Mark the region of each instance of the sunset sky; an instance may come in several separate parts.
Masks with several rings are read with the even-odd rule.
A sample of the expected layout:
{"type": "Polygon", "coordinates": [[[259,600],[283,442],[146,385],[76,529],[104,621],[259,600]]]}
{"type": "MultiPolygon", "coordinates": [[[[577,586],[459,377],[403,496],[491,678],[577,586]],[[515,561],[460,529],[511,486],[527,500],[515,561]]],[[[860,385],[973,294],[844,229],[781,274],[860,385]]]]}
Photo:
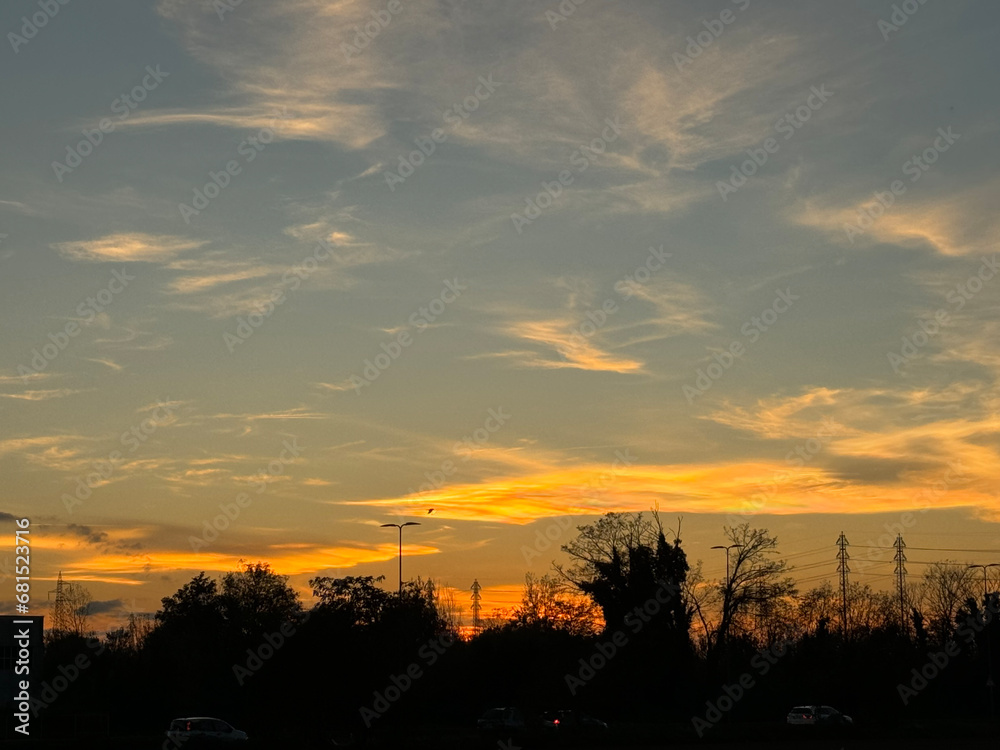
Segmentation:
{"type": "Polygon", "coordinates": [[[928,560],[1000,561],[1000,263],[998,259],[1000,6],[987,1],[893,2],[504,0],[115,0],[67,3],[50,18],[35,0],[9,0],[0,9],[4,146],[0,157],[0,511],[32,520],[33,607],[40,612],[57,573],[89,586],[102,616],[148,611],[202,569],[217,576],[245,560],[267,560],[308,598],[307,579],[319,575],[383,575],[396,586],[396,532],[381,523],[421,522],[405,531],[405,576],[430,577],[466,596],[474,578],[483,585],[486,611],[514,601],[525,572],[546,572],[579,526],[610,510],[647,511],[655,505],[710,578],[724,574],[723,525],[746,520],[775,532],[805,589],[835,575],[836,536],[847,533],[858,581],[889,585],[892,551],[878,550],[904,531],[914,581],[928,560]]]}

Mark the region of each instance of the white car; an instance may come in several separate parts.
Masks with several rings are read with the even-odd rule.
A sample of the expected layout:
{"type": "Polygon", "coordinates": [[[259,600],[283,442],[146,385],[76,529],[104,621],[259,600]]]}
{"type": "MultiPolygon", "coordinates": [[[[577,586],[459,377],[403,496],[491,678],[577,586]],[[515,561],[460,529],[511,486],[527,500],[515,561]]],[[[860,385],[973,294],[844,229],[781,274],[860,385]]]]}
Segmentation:
{"type": "Polygon", "coordinates": [[[798,706],[791,709],[786,718],[787,723],[793,725],[803,725],[844,726],[853,724],[853,719],[830,706],[822,706],[811,705],[807,706],[798,706]]]}
{"type": "Polygon", "coordinates": [[[248,740],[248,735],[244,732],[234,728],[226,722],[212,717],[187,717],[173,720],[166,734],[168,738],[177,742],[185,742],[189,740],[211,741],[215,742],[244,741],[248,740]]]}

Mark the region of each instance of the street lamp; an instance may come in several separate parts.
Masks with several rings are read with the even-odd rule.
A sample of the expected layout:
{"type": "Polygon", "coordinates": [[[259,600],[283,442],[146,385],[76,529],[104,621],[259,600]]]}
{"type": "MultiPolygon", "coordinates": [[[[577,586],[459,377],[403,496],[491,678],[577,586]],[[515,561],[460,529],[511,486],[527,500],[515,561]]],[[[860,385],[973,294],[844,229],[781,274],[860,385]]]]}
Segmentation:
{"type": "MultiPolygon", "coordinates": [[[[726,582],[723,593],[723,621],[720,625],[717,640],[717,645],[723,645],[725,639],[725,635],[723,631],[723,626],[727,624],[730,616],[731,598],[732,594],[730,576],[730,556],[729,551],[734,548],[738,548],[740,544],[732,544],[727,546],[719,545],[712,546],[711,549],[718,549],[725,550],[726,556],[726,582]]],[[[728,678],[730,671],[730,651],[728,647],[724,650],[725,666],[725,670],[728,678]]]]}
{"type": "Polygon", "coordinates": [[[969,564],[968,569],[982,568],[984,575],[984,608],[986,605],[986,599],[988,596],[988,587],[987,568],[994,567],[1000,567],[1000,563],[992,563],[988,564],[969,564]]]}
{"type": "Polygon", "coordinates": [[[713,549],[722,549],[726,551],[726,586],[729,587],[730,571],[730,563],[729,550],[735,548],[739,547],[741,545],[735,544],[725,546],[718,545],[710,547],[713,549]]]}
{"type": "Polygon", "coordinates": [[[407,526],[422,525],[417,522],[406,522],[401,524],[386,523],[381,525],[382,528],[391,527],[399,528],[399,596],[402,597],[402,529],[407,526]]]}

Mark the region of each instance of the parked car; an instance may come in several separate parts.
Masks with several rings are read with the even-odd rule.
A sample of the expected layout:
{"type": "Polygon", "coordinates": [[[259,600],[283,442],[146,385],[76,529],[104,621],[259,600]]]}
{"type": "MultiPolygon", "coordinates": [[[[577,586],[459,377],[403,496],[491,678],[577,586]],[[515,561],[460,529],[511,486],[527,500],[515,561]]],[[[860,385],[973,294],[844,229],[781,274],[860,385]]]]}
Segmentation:
{"type": "Polygon", "coordinates": [[[188,717],[174,719],[166,733],[168,738],[177,742],[199,741],[212,743],[221,742],[246,741],[249,736],[244,732],[234,728],[225,721],[211,717],[188,717]]]}
{"type": "Polygon", "coordinates": [[[849,726],[853,724],[853,719],[834,708],[829,706],[808,705],[794,707],[788,714],[786,718],[787,723],[793,725],[849,726]]]}
{"type": "Polygon", "coordinates": [[[482,732],[503,732],[524,731],[527,725],[523,714],[519,709],[510,707],[496,708],[487,710],[477,721],[477,728],[482,732]]]}
{"type": "Polygon", "coordinates": [[[608,726],[606,722],[578,711],[570,710],[561,710],[544,713],[541,717],[542,726],[545,730],[562,733],[591,732],[604,732],[608,730],[608,726]]]}

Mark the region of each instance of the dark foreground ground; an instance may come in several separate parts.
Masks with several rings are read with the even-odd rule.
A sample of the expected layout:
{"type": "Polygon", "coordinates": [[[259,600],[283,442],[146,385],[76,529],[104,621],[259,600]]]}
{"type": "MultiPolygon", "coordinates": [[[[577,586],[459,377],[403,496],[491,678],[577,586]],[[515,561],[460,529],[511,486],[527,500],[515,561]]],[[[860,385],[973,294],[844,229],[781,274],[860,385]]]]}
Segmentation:
{"type": "MultiPolygon", "coordinates": [[[[278,732],[271,738],[257,737],[248,742],[224,745],[245,750],[312,750],[316,748],[350,748],[360,750],[548,750],[657,750],[662,747],[677,750],[711,749],[843,750],[980,750],[1000,748],[1000,729],[995,725],[977,724],[855,728],[848,730],[817,730],[811,727],[790,727],[782,725],[733,725],[714,727],[698,740],[689,727],[643,726],[616,727],[603,736],[554,737],[533,735],[511,736],[483,736],[463,728],[413,728],[407,731],[376,733],[364,743],[349,743],[347,737],[341,737],[337,743],[329,738],[283,736],[278,732]]],[[[208,747],[220,747],[192,742],[176,744],[160,733],[141,736],[47,739],[21,739],[0,741],[0,748],[21,748],[39,750],[198,750],[208,747]]]]}

